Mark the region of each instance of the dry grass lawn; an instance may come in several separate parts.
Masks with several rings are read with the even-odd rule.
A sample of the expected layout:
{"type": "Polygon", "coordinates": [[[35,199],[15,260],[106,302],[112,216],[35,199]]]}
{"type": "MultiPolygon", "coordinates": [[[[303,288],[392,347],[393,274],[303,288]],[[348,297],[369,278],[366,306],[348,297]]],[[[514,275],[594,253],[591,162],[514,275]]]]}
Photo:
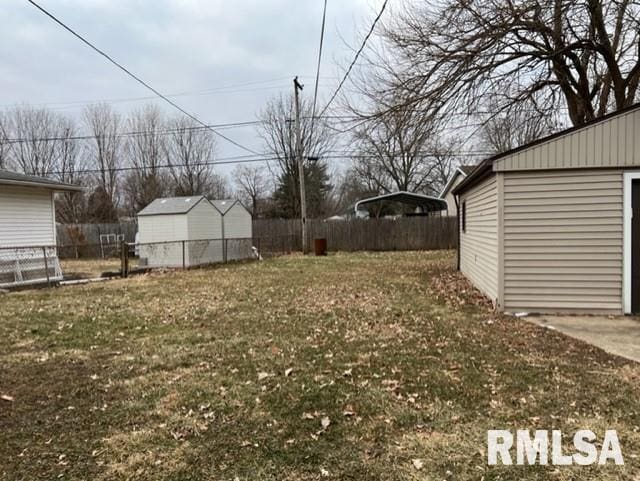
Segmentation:
{"type": "Polygon", "coordinates": [[[0,480],[9,480],[369,480],[506,480],[635,479],[640,470],[640,368],[582,343],[515,319],[498,317],[454,270],[452,253],[337,254],[324,258],[289,256],[266,261],[181,272],[148,275],[99,284],[13,293],[0,297],[0,392],[14,401],[0,401],[0,480]],[[625,467],[488,467],[486,461],[486,430],[499,429],[560,429],[571,435],[578,429],[618,430],[626,463],[625,467]]]}

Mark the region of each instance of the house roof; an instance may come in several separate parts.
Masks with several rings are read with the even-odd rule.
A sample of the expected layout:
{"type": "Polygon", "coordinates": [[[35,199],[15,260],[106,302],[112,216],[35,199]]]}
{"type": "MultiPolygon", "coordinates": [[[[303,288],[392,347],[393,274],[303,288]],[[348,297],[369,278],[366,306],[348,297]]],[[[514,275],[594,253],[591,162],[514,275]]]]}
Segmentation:
{"type": "Polygon", "coordinates": [[[204,196],[200,195],[199,196],[160,198],[156,199],[148,205],[137,214],[139,216],[162,215],[168,215],[185,214],[202,201],[207,199],[204,196]]]}
{"type": "Polygon", "coordinates": [[[566,135],[585,129],[594,125],[628,113],[640,109],[640,102],[628,107],[597,118],[583,124],[572,127],[541,138],[530,143],[497,154],[484,160],[476,166],[470,174],[459,184],[453,190],[453,194],[457,195],[478,182],[493,172],[493,165],[496,161],[517,153],[566,135]]]}
{"type": "Polygon", "coordinates": [[[50,189],[56,191],[81,191],[82,187],[56,181],[42,177],[22,174],[5,170],[0,170],[0,185],[11,185],[31,187],[44,188],[50,189]]]}
{"type": "Polygon", "coordinates": [[[211,202],[216,209],[223,215],[229,210],[238,202],[237,200],[229,199],[220,199],[218,200],[212,200],[211,202]]]}
{"type": "Polygon", "coordinates": [[[449,179],[447,183],[441,192],[439,197],[444,199],[452,187],[454,183],[456,178],[461,175],[463,176],[463,179],[468,175],[475,169],[476,165],[460,165],[456,169],[449,179]]]}
{"type": "Polygon", "coordinates": [[[428,212],[434,212],[448,209],[447,208],[447,203],[442,199],[421,194],[402,191],[390,193],[364,199],[360,200],[355,203],[354,211],[357,213],[360,206],[381,201],[389,201],[398,202],[422,208],[428,212]]]}

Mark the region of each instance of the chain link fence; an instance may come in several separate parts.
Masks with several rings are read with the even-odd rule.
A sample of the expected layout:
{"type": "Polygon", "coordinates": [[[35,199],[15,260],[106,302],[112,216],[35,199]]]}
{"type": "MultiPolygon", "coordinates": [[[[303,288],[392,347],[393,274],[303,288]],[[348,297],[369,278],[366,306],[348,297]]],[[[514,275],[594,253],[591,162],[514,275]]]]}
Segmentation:
{"type": "Polygon", "coordinates": [[[120,239],[106,243],[77,245],[7,247],[0,247],[0,285],[2,289],[41,284],[56,284],[62,281],[81,282],[92,279],[126,275],[130,273],[159,268],[184,269],[206,265],[272,257],[287,254],[296,250],[297,241],[294,235],[273,237],[228,239],[216,239],[147,243],[124,242],[120,239]]]}
{"type": "Polygon", "coordinates": [[[50,283],[62,280],[62,272],[55,246],[34,246],[32,247],[0,247],[0,288],[15,287],[43,283],[50,283]]]}
{"type": "Polygon", "coordinates": [[[168,241],[149,243],[123,243],[121,249],[121,265],[120,270],[124,278],[134,272],[160,268],[183,269],[214,264],[255,259],[262,259],[290,253],[294,250],[294,243],[290,236],[283,236],[279,239],[267,238],[247,238],[168,241]]]}

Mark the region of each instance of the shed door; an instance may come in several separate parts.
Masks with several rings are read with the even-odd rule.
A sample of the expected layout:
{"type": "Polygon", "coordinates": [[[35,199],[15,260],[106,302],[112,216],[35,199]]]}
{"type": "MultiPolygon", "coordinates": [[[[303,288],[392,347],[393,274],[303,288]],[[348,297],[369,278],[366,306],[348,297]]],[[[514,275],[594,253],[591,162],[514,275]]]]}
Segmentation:
{"type": "Polygon", "coordinates": [[[632,225],[631,230],[632,240],[631,265],[632,269],[631,276],[631,304],[632,313],[640,313],[640,180],[632,180],[632,225]]]}

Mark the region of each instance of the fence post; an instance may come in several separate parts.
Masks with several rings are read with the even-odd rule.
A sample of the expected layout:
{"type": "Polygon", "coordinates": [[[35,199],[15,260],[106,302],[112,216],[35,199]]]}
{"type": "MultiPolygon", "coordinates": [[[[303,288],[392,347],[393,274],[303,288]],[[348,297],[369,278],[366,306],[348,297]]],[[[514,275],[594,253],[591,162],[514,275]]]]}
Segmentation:
{"type": "Polygon", "coordinates": [[[228,239],[224,238],[226,239],[222,239],[223,245],[223,263],[227,264],[228,256],[227,250],[228,248],[228,239]]]}
{"type": "Polygon", "coordinates": [[[120,247],[121,253],[120,251],[121,263],[121,278],[127,278],[129,269],[128,264],[128,247],[126,242],[121,242],[120,247]]]}
{"type": "Polygon", "coordinates": [[[47,256],[46,247],[43,246],[42,248],[43,254],[43,258],[45,267],[45,271],[47,280],[47,284],[50,285],[50,278],[48,264],[47,256]]]}
{"type": "Polygon", "coordinates": [[[186,269],[186,253],[185,240],[183,240],[182,243],[182,268],[185,269],[186,269]]]}

